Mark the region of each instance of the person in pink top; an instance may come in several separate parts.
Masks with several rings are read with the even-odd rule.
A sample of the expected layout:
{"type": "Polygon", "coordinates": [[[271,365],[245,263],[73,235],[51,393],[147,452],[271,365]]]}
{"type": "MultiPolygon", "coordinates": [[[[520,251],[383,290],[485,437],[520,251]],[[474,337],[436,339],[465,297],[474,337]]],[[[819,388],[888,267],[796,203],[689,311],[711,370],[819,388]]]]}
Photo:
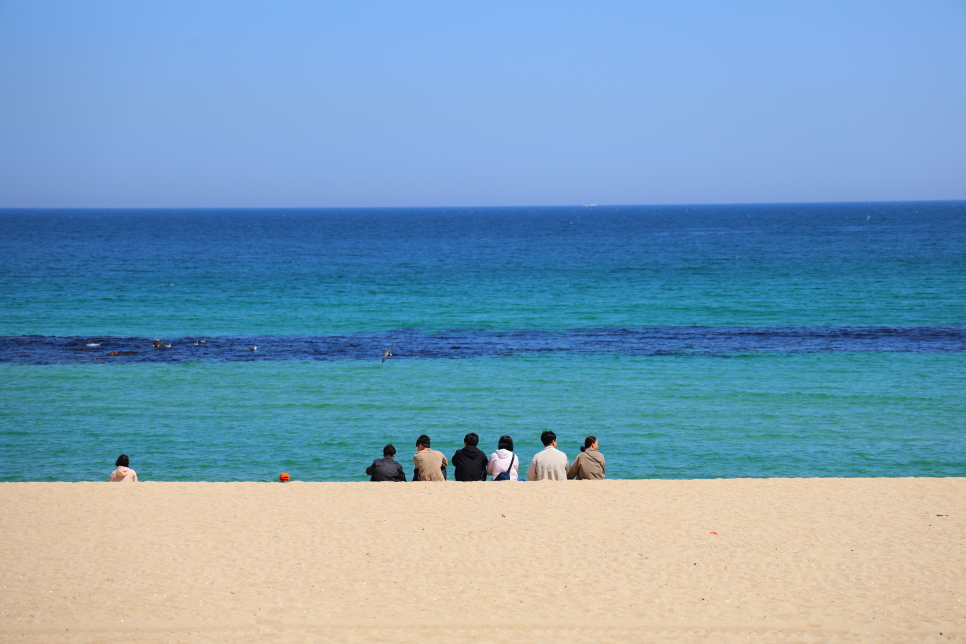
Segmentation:
{"type": "Polygon", "coordinates": [[[501,480],[496,477],[505,472],[506,472],[510,478],[505,480],[518,481],[519,479],[518,474],[519,460],[513,452],[514,447],[512,437],[505,435],[500,437],[497,451],[491,454],[487,468],[487,473],[492,477],[491,480],[501,480]]]}
{"type": "Polygon", "coordinates": [[[117,468],[111,475],[109,481],[112,482],[137,482],[138,480],[136,472],[128,467],[129,465],[129,459],[127,455],[121,454],[116,461],[117,468]]]}

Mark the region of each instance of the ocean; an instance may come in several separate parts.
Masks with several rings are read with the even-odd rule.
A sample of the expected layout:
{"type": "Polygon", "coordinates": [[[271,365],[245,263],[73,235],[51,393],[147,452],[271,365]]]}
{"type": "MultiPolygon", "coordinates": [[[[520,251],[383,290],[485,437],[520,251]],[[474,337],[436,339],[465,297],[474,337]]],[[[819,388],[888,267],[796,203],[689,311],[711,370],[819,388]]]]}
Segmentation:
{"type": "Polygon", "coordinates": [[[366,480],[364,469],[392,441],[409,473],[416,437],[425,432],[448,457],[475,431],[488,454],[503,434],[512,436],[524,467],[540,448],[539,433],[551,429],[571,459],[588,433],[597,436],[612,478],[966,476],[966,202],[898,203],[507,208],[206,210],[0,210],[0,481],[106,481],[118,454],[127,453],[142,480],[273,480],[284,470],[296,480],[366,480]]]}

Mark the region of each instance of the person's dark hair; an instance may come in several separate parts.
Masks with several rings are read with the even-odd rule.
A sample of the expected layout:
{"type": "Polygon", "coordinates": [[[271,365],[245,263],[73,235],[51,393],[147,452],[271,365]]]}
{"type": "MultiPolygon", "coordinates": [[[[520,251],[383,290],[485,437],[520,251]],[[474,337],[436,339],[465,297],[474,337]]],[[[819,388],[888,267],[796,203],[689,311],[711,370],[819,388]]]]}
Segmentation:
{"type": "Polygon", "coordinates": [[[498,449],[505,449],[512,452],[514,447],[512,438],[508,435],[504,435],[499,438],[498,449]]]}
{"type": "Polygon", "coordinates": [[[391,457],[396,454],[396,450],[392,444],[387,444],[383,450],[383,457],[391,457]]]}
{"type": "Polygon", "coordinates": [[[424,434],[419,436],[417,440],[416,444],[429,448],[431,444],[431,440],[428,436],[424,434]]]}
{"type": "Polygon", "coordinates": [[[467,433],[464,438],[464,443],[469,446],[477,446],[479,442],[479,436],[475,433],[467,433]]]}
{"type": "Polygon", "coordinates": [[[597,441],[596,437],[592,436],[587,436],[584,441],[584,445],[580,447],[580,451],[583,452],[587,449],[593,446],[593,444],[597,441]]]}
{"type": "Polygon", "coordinates": [[[541,441],[544,446],[548,446],[556,440],[556,436],[554,432],[548,430],[541,433],[541,441]]]}
{"type": "Polygon", "coordinates": [[[129,458],[126,454],[121,454],[117,459],[115,464],[119,467],[129,467],[129,458]]]}

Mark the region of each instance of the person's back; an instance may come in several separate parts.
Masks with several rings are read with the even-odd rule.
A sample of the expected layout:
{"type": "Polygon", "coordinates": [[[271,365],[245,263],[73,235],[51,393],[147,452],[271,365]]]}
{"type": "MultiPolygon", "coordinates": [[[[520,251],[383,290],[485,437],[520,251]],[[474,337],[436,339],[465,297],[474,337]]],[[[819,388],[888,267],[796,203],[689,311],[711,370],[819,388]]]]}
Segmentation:
{"type": "Polygon", "coordinates": [[[519,466],[519,460],[513,452],[514,447],[512,437],[505,435],[500,437],[497,451],[491,455],[487,466],[487,472],[495,481],[503,473],[507,473],[510,481],[515,481],[519,480],[518,474],[519,466]]]}
{"type": "Polygon", "coordinates": [[[569,462],[566,455],[560,450],[556,448],[557,443],[555,433],[550,431],[544,431],[541,436],[541,440],[545,448],[533,457],[527,472],[529,480],[533,481],[540,480],[566,480],[569,462]]]}
{"type": "Polygon", "coordinates": [[[445,481],[442,469],[448,465],[448,461],[444,454],[430,448],[430,438],[425,435],[421,435],[417,441],[417,454],[413,456],[413,461],[416,468],[418,478],[412,480],[427,481],[445,481]]]}
{"type": "Polygon", "coordinates": [[[575,459],[568,471],[568,479],[591,480],[600,480],[605,478],[606,466],[606,462],[603,454],[599,452],[599,446],[596,437],[592,436],[588,436],[585,440],[585,445],[581,447],[581,452],[575,459]]]}
{"type": "Polygon", "coordinates": [[[482,481],[486,479],[487,467],[488,460],[485,453],[477,448],[479,437],[474,433],[469,433],[464,438],[464,447],[455,453],[452,460],[455,469],[454,478],[458,481],[482,481]]]}
{"type": "Polygon", "coordinates": [[[406,482],[406,477],[402,467],[394,458],[396,451],[392,444],[389,444],[384,447],[382,459],[375,459],[372,464],[366,470],[366,474],[370,475],[370,481],[375,482],[406,482]]]}
{"type": "Polygon", "coordinates": [[[138,482],[137,473],[129,467],[129,456],[122,454],[116,461],[117,468],[111,475],[108,482],[138,482]]]}

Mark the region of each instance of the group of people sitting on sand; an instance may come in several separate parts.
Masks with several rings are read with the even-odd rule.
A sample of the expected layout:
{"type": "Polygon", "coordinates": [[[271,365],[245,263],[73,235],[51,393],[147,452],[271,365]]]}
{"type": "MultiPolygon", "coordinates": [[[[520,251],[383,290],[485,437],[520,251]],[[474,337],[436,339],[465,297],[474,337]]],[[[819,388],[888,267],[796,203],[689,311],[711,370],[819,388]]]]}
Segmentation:
{"type": "MultiPolygon", "coordinates": [[[[479,438],[476,433],[469,433],[464,438],[464,447],[458,450],[450,461],[444,454],[431,448],[431,439],[423,434],[417,439],[416,446],[417,452],[413,458],[415,469],[411,481],[446,481],[446,468],[451,462],[455,468],[454,477],[457,481],[486,481],[488,476],[495,481],[519,481],[520,460],[515,453],[512,437],[505,435],[499,438],[497,450],[488,457],[478,448],[479,438]]],[[[540,438],[545,448],[533,457],[527,470],[527,477],[530,481],[578,479],[587,480],[604,479],[606,470],[606,463],[595,436],[587,436],[579,454],[571,465],[564,451],[558,450],[556,435],[551,431],[544,431],[540,438]]],[[[396,449],[390,444],[385,446],[382,459],[377,459],[365,470],[371,481],[383,481],[404,482],[408,480],[401,464],[395,460],[396,449]]]]}
{"type": "MultiPolygon", "coordinates": [[[[454,477],[456,481],[486,481],[488,476],[493,481],[519,481],[520,460],[515,453],[512,437],[505,435],[499,438],[497,450],[488,457],[478,447],[479,437],[475,432],[464,436],[464,446],[455,453],[451,461],[441,452],[431,449],[431,439],[426,435],[421,435],[416,442],[416,453],[413,458],[415,469],[411,481],[443,481],[447,479],[447,467],[451,462],[455,468],[454,477]]],[[[592,480],[605,478],[606,462],[595,436],[587,436],[572,464],[564,452],[558,449],[556,435],[551,431],[545,431],[540,435],[544,448],[532,458],[527,471],[527,480],[562,480],[571,479],[592,480]]],[[[401,464],[395,460],[396,450],[391,443],[383,448],[383,458],[377,459],[365,470],[371,481],[407,482],[407,478],[401,464]]],[[[117,468],[110,476],[110,482],[138,482],[137,473],[129,467],[129,457],[123,453],[116,461],[117,468]]],[[[291,479],[284,471],[278,479],[284,483],[291,479]]]]}

